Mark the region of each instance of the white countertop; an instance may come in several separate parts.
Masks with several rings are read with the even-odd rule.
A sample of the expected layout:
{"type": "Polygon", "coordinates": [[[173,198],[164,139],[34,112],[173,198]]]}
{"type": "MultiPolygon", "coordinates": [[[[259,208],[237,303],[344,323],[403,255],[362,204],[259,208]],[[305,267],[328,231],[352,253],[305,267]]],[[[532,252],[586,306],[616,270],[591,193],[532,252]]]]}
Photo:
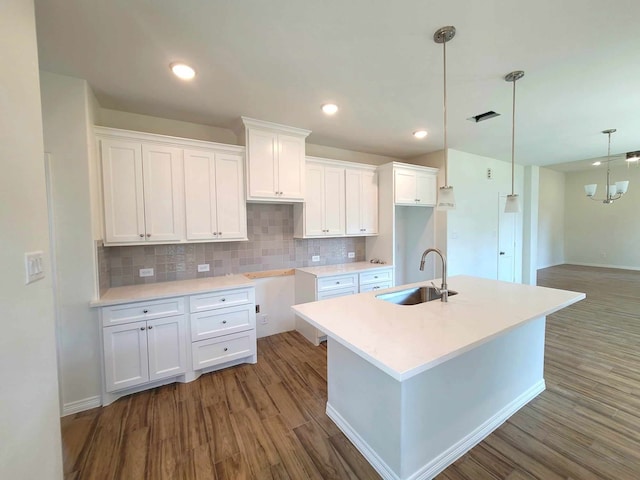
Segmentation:
{"type": "Polygon", "coordinates": [[[98,300],[91,301],[91,306],[98,307],[132,302],[135,301],[142,301],[188,295],[211,291],[224,290],[236,287],[242,287],[253,286],[254,282],[242,275],[229,275],[223,276],[175,281],[161,282],[111,288],[98,300]]]}
{"type": "Polygon", "coordinates": [[[357,262],[342,264],[320,266],[314,267],[296,268],[296,270],[314,275],[320,277],[361,272],[371,270],[385,268],[393,268],[393,264],[379,264],[363,261],[361,262],[357,262]]]}
{"type": "Polygon", "coordinates": [[[295,313],[400,382],[474,348],[528,321],[554,312],[585,298],[584,293],[496,281],[467,276],[454,276],[448,280],[448,288],[459,292],[446,303],[435,301],[410,306],[398,305],[378,299],[376,295],[431,283],[424,282],[293,306],[295,313]]]}

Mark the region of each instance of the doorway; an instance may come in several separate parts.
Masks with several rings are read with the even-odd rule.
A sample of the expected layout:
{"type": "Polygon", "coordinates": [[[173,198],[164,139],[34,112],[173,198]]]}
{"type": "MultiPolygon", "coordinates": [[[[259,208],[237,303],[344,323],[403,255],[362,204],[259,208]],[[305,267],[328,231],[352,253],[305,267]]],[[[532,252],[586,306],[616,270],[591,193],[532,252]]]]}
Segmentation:
{"type": "Polygon", "coordinates": [[[497,271],[497,279],[502,281],[515,282],[515,262],[516,224],[517,214],[509,213],[504,212],[507,196],[506,194],[499,194],[498,230],[497,271]]]}

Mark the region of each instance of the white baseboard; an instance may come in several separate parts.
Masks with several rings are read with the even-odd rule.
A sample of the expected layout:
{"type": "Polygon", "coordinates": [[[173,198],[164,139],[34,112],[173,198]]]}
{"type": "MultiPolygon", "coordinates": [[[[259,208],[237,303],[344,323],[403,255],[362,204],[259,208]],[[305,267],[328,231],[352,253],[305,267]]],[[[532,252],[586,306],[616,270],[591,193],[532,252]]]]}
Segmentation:
{"type": "Polygon", "coordinates": [[[538,265],[536,269],[539,270],[556,266],[564,265],[567,263],[564,261],[561,262],[553,263],[542,265],[538,265]]]}
{"type": "Polygon", "coordinates": [[[63,406],[62,413],[62,417],[77,413],[101,406],[102,405],[100,396],[93,396],[80,400],[72,402],[66,403],[63,406]]]}
{"type": "Polygon", "coordinates": [[[386,480],[428,480],[433,478],[479,443],[525,405],[546,389],[545,380],[542,379],[491,417],[461,440],[427,463],[421,468],[409,476],[404,478],[399,477],[377,454],[333,407],[328,402],[326,409],[327,414],[380,475],[386,480]]]}

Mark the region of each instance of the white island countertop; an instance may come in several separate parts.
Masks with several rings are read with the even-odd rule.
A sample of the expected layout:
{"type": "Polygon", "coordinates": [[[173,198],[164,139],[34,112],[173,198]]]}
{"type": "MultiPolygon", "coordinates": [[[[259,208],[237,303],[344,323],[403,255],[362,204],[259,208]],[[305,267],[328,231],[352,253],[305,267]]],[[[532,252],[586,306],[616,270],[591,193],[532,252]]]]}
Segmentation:
{"type": "Polygon", "coordinates": [[[584,293],[498,281],[467,276],[453,276],[448,281],[448,289],[460,292],[445,303],[438,300],[415,305],[398,305],[376,298],[377,295],[431,283],[424,282],[292,306],[295,313],[355,353],[367,360],[398,381],[405,380],[472,349],[530,320],[544,316],[584,299],[584,293]]]}
{"type": "Polygon", "coordinates": [[[127,303],[137,301],[145,301],[214,291],[253,286],[254,282],[243,275],[230,275],[195,279],[172,281],[126,286],[110,288],[97,300],[91,302],[91,307],[99,307],[127,303]]]}

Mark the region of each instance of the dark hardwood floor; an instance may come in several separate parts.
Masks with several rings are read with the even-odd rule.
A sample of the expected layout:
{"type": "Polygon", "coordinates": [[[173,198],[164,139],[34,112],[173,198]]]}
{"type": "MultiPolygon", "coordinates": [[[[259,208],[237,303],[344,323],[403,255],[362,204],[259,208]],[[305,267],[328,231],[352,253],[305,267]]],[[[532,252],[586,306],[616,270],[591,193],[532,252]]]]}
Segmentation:
{"type": "MultiPolygon", "coordinates": [[[[105,407],[62,418],[65,474],[66,479],[292,479],[377,479],[377,474],[324,413],[326,398],[326,348],[314,348],[296,333],[290,332],[258,340],[259,359],[257,365],[246,365],[203,376],[190,384],[174,384],[127,397],[105,407]]],[[[538,271],[539,285],[587,292],[587,299],[548,317],[545,370],[547,390],[513,416],[506,423],[436,478],[442,480],[523,479],[587,479],[640,480],[640,272],[564,265],[538,271]]]]}

